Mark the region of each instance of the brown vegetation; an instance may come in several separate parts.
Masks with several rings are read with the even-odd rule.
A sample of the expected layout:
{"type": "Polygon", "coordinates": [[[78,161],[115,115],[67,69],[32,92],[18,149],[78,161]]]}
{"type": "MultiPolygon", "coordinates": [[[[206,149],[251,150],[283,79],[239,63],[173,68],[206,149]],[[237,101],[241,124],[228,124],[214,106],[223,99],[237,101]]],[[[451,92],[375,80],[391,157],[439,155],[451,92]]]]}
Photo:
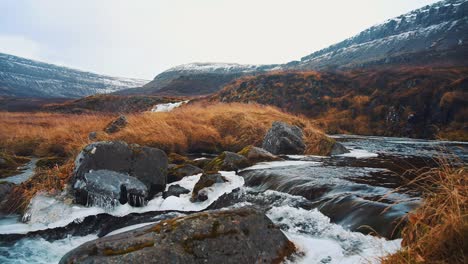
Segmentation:
{"type": "Polygon", "coordinates": [[[403,248],[398,252],[389,256],[382,261],[386,264],[413,263],[467,263],[468,259],[468,188],[467,183],[468,175],[467,166],[452,166],[446,163],[440,168],[434,169],[424,172],[418,177],[411,181],[409,184],[419,189],[423,192],[424,201],[422,207],[409,214],[407,218],[407,223],[402,232],[403,240],[403,248]]]}

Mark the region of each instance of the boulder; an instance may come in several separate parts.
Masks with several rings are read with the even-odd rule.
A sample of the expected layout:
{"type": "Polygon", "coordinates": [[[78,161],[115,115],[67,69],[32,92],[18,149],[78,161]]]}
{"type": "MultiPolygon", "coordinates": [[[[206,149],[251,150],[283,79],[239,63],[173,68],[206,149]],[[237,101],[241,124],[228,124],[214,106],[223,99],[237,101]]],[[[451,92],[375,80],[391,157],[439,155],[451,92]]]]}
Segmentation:
{"type": "Polygon", "coordinates": [[[351,153],[350,152],[345,146],[344,147],[341,143],[335,142],[330,153],[330,155],[338,155],[347,153],[351,153]]]}
{"type": "MultiPolygon", "coordinates": [[[[133,177],[143,183],[147,189],[147,198],[151,198],[155,194],[164,190],[167,182],[167,157],[165,153],[158,149],[146,147],[142,147],[137,145],[129,145],[124,142],[118,141],[114,142],[108,141],[103,141],[90,144],[84,148],[75,160],[75,169],[73,174],[72,187],[80,193],[85,189],[76,189],[80,185],[76,185],[77,181],[86,182],[85,175],[90,172],[102,170],[111,171],[133,177]]],[[[83,199],[82,193],[77,198],[78,203],[87,204],[83,199]]]]}
{"type": "Polygon", "coordinates": [[[169,186],[168,190],[163,193],[163,198],[165,199],[170,196],[174,196],[178,197],[182,194],[186,194],[190,193],[190,190],[186,189],[187,188],[182,187],[179,185],[172,185],[170,186],[169,186]]]}
{"type": "Polygon", "coordinates": [[[198,167],[195,166],[190,164],[185,164],[181,165],[175,165],[168,169],[168,175],[167,179],[169,184],[170,183],[181,180],[184,177],[194,175],[201,173],[203,173],[203,170],[198,167]]]}
{"type": "Polygon", "coordinates": [[[303,141],[303,134],[301,129],[296,126],[292,126],[282,122],[275,121],[270,129],[265,136],[263,141],[262,148],[266,150],[275,155],[282,154],[303,154],[305,150],[305,145],[303,141]]]}
{"type": "Polygon", "coordinates": [[[200,193],[201,190],[207,187],[209,187],[215,184],[216,183],[223,183],[227,181],[220,173],[204,173],[200,178],[198,182],[196,183],[192,192],[192,196],[191,201],[194,202],[203,201],[207,199],[209,197],[207,197],[206,193],[200,193]],[[204,199],[205,197],[206,195],[206,199],[204,199]]]}
{"type": "Polygon", "coordinates": [[[250,164],[247,159],[247,158],[239,154],[233,152],[225,151],[224,152],[214,159],[208,163],[205,167],[205,171],[217,171],[221,170],[226,171],[236,171],[243,168],[248,167],[250,164]]]}
{"type": "Polygon", "coordinates": [[[16,186],[12,183],[8,182],[0,182],[0,207],[1,209],[5,208],[8,199],[7,198],[7,197],[11,192],[14,186],[16,186]]]}
{"type": "Polygon", "coordinates": [[[269,218],[263,214],[251,209],[236,209],[234,210],[211,211],[165,220],[155,224],[118,234],[104,237],[85,243],[69,252],[60,260],[60,264],[71,263],[209,263],[279,263],[283,261],[295,251],[295,246],[269,218]]]}
{"type": "Polygon", "coordinates": [[[148,189],[146,185],[136,178],[123,173],[106,170],[96,170],[85,173],[84,177],[75,181],[73,188],[75,192],[75,198],[78,203],[103,207],[109,207],[117,205],[119,203],[123,204],[128,203],[133,206],[144,206],[144,200],[148,194],[148,189]]]}
{"type": "Polygon", "coordinates": [[[247,158],[248,162],[252,165],[259,162],[277,161],[282,159],[275,155],[261,148],[253,146],[247,146],[238,153],[238,154],[242,155],[247,158]]]}
{"type": "Polygon", "coordinates": [[[108,124],[104,130],[106,133],[110,134],[115,133],[119,131],[125,127],[128,123],[127,119],[124,115],[120,115],[118,118],[108,124]]]}

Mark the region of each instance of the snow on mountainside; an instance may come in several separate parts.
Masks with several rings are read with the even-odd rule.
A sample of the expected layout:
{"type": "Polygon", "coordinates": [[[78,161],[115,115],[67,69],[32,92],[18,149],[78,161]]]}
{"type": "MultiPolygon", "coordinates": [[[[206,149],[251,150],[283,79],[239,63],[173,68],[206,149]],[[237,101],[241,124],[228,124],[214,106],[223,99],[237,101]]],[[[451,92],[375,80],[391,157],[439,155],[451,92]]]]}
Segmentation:
{"type": "Polygon", "coordinates": [[[137,79],[121,78],[102,75],[97,74],[31,60],[11,55],[0,53],[0,96],[34,97],[53,98],[63,97],[74,98],[97,94],[110,93],[128,88],[141,87],[149,81],[137,79]]]}
{"type": "Polygon", "coordinates": [[[445,0],[410,12],[389,20],[365,30],[355,36],[304,57],[290,68],[309,69],[336,68],[347,68],[391,64],[446,64],[450,63],[463,64],[466,60],[468,36],[468,0],[445,0]]]}

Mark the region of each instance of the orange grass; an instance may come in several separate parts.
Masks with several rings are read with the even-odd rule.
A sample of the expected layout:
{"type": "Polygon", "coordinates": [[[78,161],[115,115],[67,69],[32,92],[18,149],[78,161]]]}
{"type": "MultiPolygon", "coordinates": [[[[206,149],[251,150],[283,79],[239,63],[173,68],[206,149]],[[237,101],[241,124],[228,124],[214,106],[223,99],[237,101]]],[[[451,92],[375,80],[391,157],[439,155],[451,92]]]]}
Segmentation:
{"type": "Polygon", "coordinates": [[[424,204],[421,207],[408,215],[407,223],[402,232],[403,240],[403,248],[398,252],[382,260],[383,264],[424,263],[467,263],[468,243],[468,188],[467,184],[468,174],[466,164],[457,167],[445,162],[440,168],[434,169],[420,174],[420,176],[410,182],[411,185],[415,186],[423,191],[424,204]]]}

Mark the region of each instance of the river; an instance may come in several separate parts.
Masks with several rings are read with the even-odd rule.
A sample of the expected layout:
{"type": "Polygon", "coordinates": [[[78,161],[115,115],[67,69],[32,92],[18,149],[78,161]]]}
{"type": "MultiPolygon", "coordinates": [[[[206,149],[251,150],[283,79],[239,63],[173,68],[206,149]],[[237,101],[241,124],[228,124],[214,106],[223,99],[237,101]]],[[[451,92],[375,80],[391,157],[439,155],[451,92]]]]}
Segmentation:
{"type": "MultiPolygon", "coordinates": [[[[190,194],[167,198],[157,197],[141,208],[133,208],[127,205],[107,208],[85,207],[70,204],[61,198],[40,195],[33,199],[28,215],[29,222],[22,223],[18,215],[0,218],[0,263],[57,263],[66,252],[87,241],[103,236],[133,229],[165,219],[207,209],[218,209],[250,206],[264,212],[296,245],[302,253],[293,259],[292,263],[376,263],[382,255],[394,252],[400,248],[399,232],[401,225],[401,218],[421,203],[420,193],[405,186],[405,179],[415,176],[404,171],[436,166],[439,158],[465,163],[468,159],[468,143],[397,138],[354,136],[337,135],[333,137],[352,151],[348,154],[330,157],[308,156],[285,156],[285,161],[261,163],[241,171],[237,175],[233,172],[222,172],[229,181],[209,187],[207,201],[195,204],[190,202],[190,194]]],[[[201,175],[193,175],[174,183],[191,190],[201,175]]]]}

